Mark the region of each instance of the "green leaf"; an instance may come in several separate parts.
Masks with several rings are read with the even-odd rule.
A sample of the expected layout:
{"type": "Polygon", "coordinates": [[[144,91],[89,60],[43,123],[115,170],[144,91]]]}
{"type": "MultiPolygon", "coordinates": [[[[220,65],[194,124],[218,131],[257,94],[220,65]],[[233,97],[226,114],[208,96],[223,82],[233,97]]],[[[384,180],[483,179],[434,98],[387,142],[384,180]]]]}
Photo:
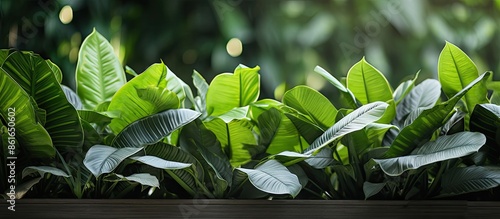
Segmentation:
{"type": "Polygon", "coordinates": [[[400,84],[395,90],[393,94],[393,98],[395,101],[396,105],[398,105],[403,99],[414,87],[414,85],[416,81],[418,78],[420,71],[418,71],[415,75],[414,79],[412,80],[408,80],[400,84]]]}
{"type": "Polygon", "coordinates": [[[250,182],[258,189],[264,192],[272,194],[289,194],[293,197],[297,196],[300,191],[302,187],[297,176],[293,174],[284,166],[276,160],[270,160],[254,169],[238,168],[236,169],[247,174],[250,182]]]}
{"type": "Polygon", "coordinates": [[[49,173],[56,176],[66,177],[70,177],[69,175],[62,170],[59,169],[54,167],[48,166],[27,166],[22,172],[22,178],[24,178],[29,175],[36,172],[39,173],[40,176],[43,177],[45,173],[49,173]]]}
{"type": "MultiPolygon", "coordinates": [[[[15,117],[11,117],[15,120],[15,127],[16,133],[15,140],[33,157],[41,158],[54,157],[55,155],[55,149],[52,143],[52,141],[48,133],[41,124],[38,123],[36,117],[34,108],[30,100],[30,96],[0,67],[0,90],[10,92],[0,92],[0,114],[3,120],[7,122],[6,127],[10,121],[9,112],[11,112],[11,115],[15,114],[15,117]]],[[[16,154],[8,154],[12,156],[16,154]]]]}
{"type": "Polygon", "coordinates": [[[87,153],[83,162],[87,168],[96,178],[105,173],[109,173],[113,171],[119,164],[127,158],[135,154],[143,149],[142,147],[136,147],[132,148],[128,147],[124,148],[116,148],[108,146],[102,145],[96,145],[91,147],[87,153]]]}
{"type": "Polygon", "coordinates": [[[295,113],[285,113],[285,115],[293,124],[302,137],[306,140],[308,144],[312,144],[318,137],[322,135],[324,131],[319,127],[311,122],[306,118],[305,117],[295,113]]]}
{"type": "Polygon", "coordinates": [[[413,111],[419,108],[429,108],[433,107],[438,100],[441,94],[441,87],[440,83],[436,80],[432,79],[427,79],[422,82],[413,88],[402,100],[397,106],[396,111],[396,121],[404,121],[404,118],[413,111]]]}
{"type": "Polygon", "coordinates": [[[130,157],[130,159],[143,163],[156,168],[163,169],[182,169],[190,167],[192,164],[165,160],[157,157],[155,156],[145,155],[147,156],[138,156],[130,157]]]}
{"type": "Polygon", "coordinates": [[[146,145],[152,144],[157,142],[164,138],[174,131],[193,121],[201,115],[199,112],[187,109],[175,109],[173,110],[169,110],[143,118],[131,124],[123,129],[116,137],[113,141],[112,146],[117,147],[142,147],[146,145]]]}
{"type": "Polygon", "coordinates": [[[339,139],[345,135],[364,128],[369,124],[374,122],[381,118],[389,104],[382,102],[373,102],[365,105],[357,109],[346,116],[337,122],[322,135],[317,139],[306,149],[305,153],[310,154],[317,153],[317,151],[335,141],[339,139]]]}
{"type": "Polygon", "coordinates": [[[392,90],[389,84],[384,75],[371,65],[363,58],[359,62],[352,66],[347,75],[347,86],[353,93],[358,100],[363,104],[371,103],[377,101],[388,101],[392,99],[392,90]]]}
{"type": "Polygon", "coordinates": [[[362,105],[356,98],[352,92],[339,81],[328,72],[320,66],[316,66],[314,70],[315,72],[319,74],[323,77],[334,86],[338,89],[339,89],[346,99],[346,100],[351,107],[355,109],[362,105]]]}
{"type": "Polygon", "coordinates": [[[228,157],[223,153],[221,145],[214,133],[207,129],[200,120],[197,120],[191,123],[190,123],[183,128],[181,134],[181,140],[180,147],[191,153],[193,155],[199,153],[202,158],[215,172],[217,177],[222,180],[226,181],[228,185],[232,185],[232,169],[228,157]]]}
{"type": "MultiPolygon", "coordinates": [[[[471,59],[458,47],[448,42],[447,41],[445,46],[441,52],[438,63],[438,73],[439,81],[441,82],[444,93],[449,97],[451,97],[455,95],[478,77],[479,75],[478,69],[471,59]]],[[[465,102],[467,109],[470,115],[476,104],[487,103],[489,102],[487,98],[487,90],[486,85],[480,84],[472,88],[465,95],[465,102]]]]}
{"type": "Polygon", "coordinates": [[[283,151],[301,151],[301,140],[298,133],[293,124],[287,117],[283,116],[282,112],[275,108],[272,108],[259,115],[258,120],[258,125],[260,132],[260,144],[267,148],[267,153],[271,154],[275,154],[279,153],[283,151]]]}
{"type": "Polygon", "coordinates": [[[459,167],[446,171],[442,176],[442,181],[441,185],[442,189],[440,193],[439,197],[444,197],[457,195],[486,190],[492,188],[498,187],[500,184],[500,167],[494,166],[470,166],[465,168],[459,167]]]}
{"type": "Polygon", "coordinates": [[[334,153],[333,149],[329,148],[323,148],[316,154],[306,159],[305,162],[311,166],[317,169],[323,169],[330,165],[335,161],[333,157],[333,153],[334,153]]]}
{"type": "Polygon", "coordinates": [[[441,136],[434,141],[428,142],[413,151],[411,155],[385,159],[374,159],[375,162],[380,165],[381,169],[389,176],[398,176],[408,170],[413,170],[429,164],[461,157],[477,152],[486,142],[486,138],[483,134],[476,132],[462,132],[451,135],[441,136]]]}
{"type": "Polygon", "coordinates": [[[118,89],[126,83],[126,78],[122,67],[112,48],[111,44],[100,34],[94,29],[90,35],[84,40],[79,50],[78,61],[76,69],[76,88],[78,96],[81,98],[85,109],[93,109],[99,104],[106,101],[110,101],[111,99],[118,89]]]}
{"type": "Polygon", "coordinates": [[[301,113],[308,116],[315,124],[324,129],[331,127],[335,122],[335,117],[337,113],[337,109],[333,105],[327,98],[317,91],[309,87],[305,86],[298,86],[286,92],[283,97],[283,103],[288,106],[292,107],[301,113]]]}
{"type": "Polygon", "coordinates": [[[51,69],[58,83],[61,83],[62,81],[63,74],[62,73],[60,69],[56,64],[49,60],[46,60],[47,63],[51,69]]]}
{"type": "Polygon", "coordinates": [[[175,93],[180,101],[183,108],[190,108],[194,103],[194,98],[191,90],[189,86],[172,72],[171,70],[167,68],[167,72],[166,79],[168,82],[166,88],[167,89],[175,93]]]}
{"type": "Polygon", "coordinates": [[[157,177],[152,175],[148,173],[136,173],[126,177],[122,175],[118,174],[115,173],[108,176],[104,179],[104,181],[115,182],[124,181],[135,182],[140,184],[144,186],[148,186],[160,188],[160,184],[157,177]]]}
{"type": "Polygon", "coordinates": [[[135,71],[135,70],[128,66],[128,65],[126,66],[125,67],[125,73],[126,73],[133,76],[134,77],[138,76],[138,75],[135,71]]]}
{"type": "Polygon", "coordinates": [[[366,181],[365,181],[363,185],[363,191],[365,195],[365,200],[377,194],[385,187],[387,183],[386,182],[380,183],[373,183],[366,181]]]}
{"type": "Polygon", "coordinates": [[[475,106],[475,107],[470,120],[470,130],[480,132],[486,135],[487,139],[486,146],[485,148],[487,152],[488,158],[494,162],[498,161],[500,158],[500,141],[499,137],[500,129],[500,106],[493,104],[479,104],[475,106]]]}
{"type": "Polygon", "coordinates": [[[38,55],[31,53],[15,52],[9,55],[2,66],[6,73],[10,75],[36,102],[39,108],[44,110],[46,114],[46,120],[44,126],[47,131],[50,135],[54,146],[59,149],[65,151],[73,150],[80,151],[83,138],[83,134],[79,118],[75,109],[68,101],[63,90],[56,79],[52,70],[44,59],[38,55]]]}
{"type": "Polygon", "coordinates": [[[193,71],[193,75],[192,76],[193,80],[193,84],[196,88],[197,90],[200,102],[199,104],[195,104],[196,110],[202,113],[201,119],[205,119],[207,115],[208,116],[206,107],[206,98],[209,86],[208,84],[201,74],[196,71],[193,71]]]}
{"type": "Polygon", "coordinates": [[[223,149],[230,160],[232,166],[237,167],[241,165],[250,161],[252,157],[251,149],[256,147],[257,143],[252,130],[252,126],[251,122],[245,119],[239,120],[233,120],[228,123],[219,118],[216,118],[203,124],[214,133],[221,144],[223,149]]]}
{"type": "Polygon", "coordinates": [[[423,110],[413,122],[401,130],[401,131],[393,142],[391,146],[384,156],[386,158],[390,158],[407,155],[414,149],[421,144],[427,142],[435,131],[446,123],[450,116],[449,116],[458,101],[462,98],[464,94],[477,84],[481,82],[491,74],[487,72],[480,76],[447,101],[436,105],[432,108],[423,110]]]}
{"type": "Polygon", "coordinates": [[[168,71],[167,67],[162,63],[158,63],[152,65],[137,77],[135,77],[118,90],[112,99],[107,110],[112,111],[121,111],[121,118],[115,119],[111,122],[110,127],[115,134],[119,133],[124,128],[128,125],[137,120],[160,112],[165,110],[178,108],[180,100],[173,95],[171,91],[166,88],[168,83],[171,83],[167,79],[168,71]]]}
{"type": "Polygon", "coordinates": [[[87,110],[78,110],[78,113],[81,119],[84,120],[89,123],[104,124],[109,124],[112,120],[114,118],[108,115],[104,112],[99,112],[87,110]]]}
{"type": "Polygon", "coordinates": [[[80,110],[83,108],[83,105],[81,100],[75,92],[70,88],[64,85],[61,85],[61,87],[69,103],[71,103],[75,109],[80,110]]]}
{"type": "Polygon", "coordinates": [[[217,116],[225,113],[233,108],[246,106],[258,99],[260,91],[260,76],[257,72],[261,69],[258,66],[254,68],[249,68],[240,66],[235,69],[234,74],[228,73],[219,74],[213,79],[207,92],[206,99],[207,109],[208,115],[217,116]]]}

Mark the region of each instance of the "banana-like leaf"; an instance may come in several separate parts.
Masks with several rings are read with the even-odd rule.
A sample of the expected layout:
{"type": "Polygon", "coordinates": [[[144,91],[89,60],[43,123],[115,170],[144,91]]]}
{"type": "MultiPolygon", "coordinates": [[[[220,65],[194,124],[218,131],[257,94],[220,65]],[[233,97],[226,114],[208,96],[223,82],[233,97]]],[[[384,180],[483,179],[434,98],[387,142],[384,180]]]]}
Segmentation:
{"type": "Polygon", "coordinates": [[[351,90],[350,90],[328,72],[320,66],[316,66],[314,70],[315,72],[319,74],[323,77],[334,86],[338,89],[339,89],[341,93],[345,96],[347,102],[351,107],[355,109],[362,105],[356,98],[351,90]]]}
{"type": "Polygon", "coordinates": [[[157,157],[166,160],[189,164],[193,164],[190,168],[174,170],[166,170],[169,175],[182,187],[189,193],[194,196],[196,193],[198,187],[196,183],[195,177],[199,180],[203,180],[203,169],[200,163],[189,153],[182,150],[178,147],[161,143],[156,144],[147,146],[145,149],[145,154],[148,155],[157,157]]]}
{"type": "MultiPolygon", "coordinates": [[[[54,74],[54,76],[55,76],[58,83],[61,84],[62,80],[62,72],[58,66],[56,64],[49,60],[46,60],[47,63],[51,69],[54,74]]],[[[63,86],[62,84],[61,86],[63,86]]]]}
{"type": "Polygon", "coordinates": [[[81,119],[84,120],[89,123],[103,124],[107,124],[111,122],[115,115],[114,115],[111,113],[110,112],[111,116],[106,113],[87,110],[78,110],[78,113],[81,119]]]}
{"type": "Polygon", "coordinates": [[[165,110],[178,108],[180,101],[175,93],[167,89],[167,85],[171,81],[167,81],[168,69],[163,63],[158,63],[152,65],[137,77],[135,77],[119,89],[113,97],[107,110],[110,111],[120,111],[120,118],[114,119],[109,126],[116,135],[123,130],[126,126],[137,120],[160,112],[165,110]]]}
{"type": "Polygon", "coordinates": [[[465,168],[461,167],[457,167],[449,170],[445,172],[442,176],[442,181],[441,185],[442,189],[440,193],[439,197],[443,197],[452,196],[474,192],[486,190],[492,188],[498,187],[500,184],[500,167],[496,166],[470,166],[465,168]]]}
{"type": "Polygon", "coordinates": [[[29,175],[36,172],[42,177],[43,177],[45,173],[49,173],[56,176],[67,177],[71,177],[65,172],[57,168],[49,166],[27,166],[22,172],[22,178],[24,178],[29,175]]]}
{"type": "MultiPolygon", "coordinates": [[[[447,42],[440,54],[438,64],[438,73],[439,81],[441,82],[443,91],[448,97],[452,97],[458,93],[479,76],[478,69],[471,59],[459,48],[451,43],[447,42]]],[[[465,95],[465,104],[470,115],[475,106],[475,105],[489,102],[487,98],[487,89],[485,84],[479,84],[468,91],[465,95]]]]}
{"type": "Polygon", "coordinates": [[[422,82],[413,88],[403,100],[397,105],[396,112],[396,121],[402,121],[410,113],[418,108],[431,108],[438,101],[441,94],[441,86],[438,80],[431,79],[427,79],[422,82]]]}
{"type": "Polygon", "coordinates": [[[300,115],[301,114],[291,113],[285,113],[285,115],[293,124],[302,137],[306,140],[308,144],[312,144],[316,139],[322,135],[324,131],[319,127],[311,122],[306,118],[300,115]]]}
{"type": "Polygon", "coordinates": [[[208,89],[206,97],[206,102],[208,115],[217,116],[225,113],[233,108],[246,106],[258,99],[260,92],[260,76],[257,72],[261,69],[258,66],[254,68],[248,68],[240,65],[235,69],[234,74],[228,73],[219,74],[212,81],[208,89]]]}
{"type": "Polygon", "coordinates": [[[182,169],[190,167],[192,164],[165,160],[161,158],[159,158],[155,156],[146,155],[144,156],[137,156],[129,157],[133,160],[138,161],[140,162],[156,168],[163,169],[182,169]]]}
{"type": "Polygon", "coordinates": [[[333,149],[329,148],[324,148],[316,154],[312,156],[311,156],[305,160],[306,163],[313,167],[317,169],[323,169],[330,165],[334,163],[333,153],[333,149]]]}
{"type": "Polygon", "coordinates": [[[87,168],[96,178],[105,173],[109,173],[113,171],[122,161],[131,156],[144,149],[141,147],[136,147],[116,148],[108,146],[102,145],[96,145],[91,147],[87,153],[83,162],[87,168]]]}
{"type": "Polygon", "coordinates": [[[75,109],[80,110],[83,108],[83,105],[80,98],[78,96],[72,89],[64,85],[61,85],[61,87],[69,103],[71,103],[75,109]]]}
{"type": "MultiPolygon", "coordinates": [[[[37,121],[35,109],[27,92],[20,86],[0,67],[0,90],[9,92],[0,92],[0,114],[6,122],[15,119],[15,140],[32,156],[40,158],[55,157],[55,149],[53,145],[51,137],[44,127],[39,123],[37,121]],[[8,115],[10,111],[11,116],[8,115]]],[[[9,155],[13,156],[16,154],[11,154],[9,155]]],[[[8,123],[6,125],[8,128],[8,123]]]]}
{"type": "Polygon", "coordinates": [[[414,87],[415,83],[418,78],[420,71],[418,71],[415,76],[414,79],[405,81],[398,86],[394,91],[393,95],[393,99],[395,100],[396,105],[398,105],[414,87]]]}
{"type": "Polygon", "coordinates": [[[117,56],[116,56],[112,47],[105,37],[104,37],[94,29],[91,34],[87,36],[80,47],[75,77],[77,94],[82,100],[85,109],[93,109],[99,104],[106,101],[110,101],[113,96],[126,82],[125,74],[117,56]]]}
{"type": "Polygon", "coordinates": [[[191,107],[194,103],[194,98],[191,90],[189,86],[172,72],[171,70],[167,68],[167,72],[166,79],[168,82],[166,88],[167,89],[175,93],[180,101],[181,107],[186,108],[191,108],[191,107]]]}
{"type": "Polygon", "coordinates": [[[134,182],[138,183],[144,186],[149,186],[159,188],[160,184],[158,178],[148,173],[136,173],[129,176],[125,176],[118,174],[114,173],[116,174],[112,174],[105,177],[104,181],[115,182],[123,181],[134,182]]]}
{"type": "Polygon", "coordinates": [[[217,136],[217,138],[221,144],[224,151],[229,158],[232,166],[237,167],[251,160],[252,156],[251,149],[256,147],[257,143],[254,135],[252,131],[252,126],[251,122],[245,119],[239,120],[233,120],[228,123],[219,118],[214,119],[204,123],[205,126],[217,136]]]}
{"type": "Polygon", "coordinates": [[[226,181],[228,185],[232,185],[232,170],[231,165],[228,158],[224,153],[220,144],[215,135],[211,131],[206,128],[200,120],[197,120],[187,125],[182,129],[181,136],[180,147],[191,153],[192,155],[199,154],[214,171],[219,179],[226,181]]]}
{"type": "Polygon", "coordinates": [[[486,147],[488,158],[494,162],[498,161],[500,158],[500,141],[498,133],[500,133],[500,106],[493,104],[477,104],[471,116],[470,123],[470,130],[480,132],[486,135],[487,139],[486,147]]]}
{"type": "Polygon", "coordinates": [[[247,174],[250,182],[258,189],[264,192],[272,194],[289,194],[293,197],[297,196],[300,191],[302,187],[298,178],[295,174],[293,174],[284,166],[276,160],[270,160],[253,169],[239,168],[236,169],[247,174]]]}
{"type": "Polygon", "coordinates": [[[356,98],[363,104],[371,103],[377,101],[387,101],[392,99],[392,90],[388,82],[382,73],[366,61],[363,57],[360,61],[352,66],[347,75],[347,88],[352,91],[356,98]]]}
{"type": "Polygon", "coordinates": [[[0,66],[3,65],[3,64],[5,60],[11,52],[15,51],[11,49],[0,49],[0,66]]]}
{"type": "Polygon", "coordinates": [[[333,105],[327,98],[317,91],[309,87],[301,85],[293,88],[286,92],[283,97],[283,103],[288,106],[292,107],[301,113],[308,116],[314,123],[324,129],[331,127],[335,122],[335,117],[337,113],[337,109],[333,105]]]}
{"type": "Polygon", "coordinates": [[[299,136],[299,134],[296,129],[292,122],[286,117],[277,108],[272,108],[259,115],[258,120],[258,125],[260,132],[260,144],[267,148],[266,152],[270,154],[276,154],[285,151],[300,151],[301,153],[303,147],[305,148],[307,144],[303,145],[302,141],[299,136]]]}
{"type": "Polygon", "coordinates": [[[389,104],[382,102],[373,102],[375,103],[370,103],[359,108],[349,114],[337,122],[322,135],[317,139],[305,150],[305,154],[310,154],[317,153],[317,151],[331,143],[339,139],[345,135],[364,128],[369,124],[374,122],[381,118],[389,104]]]}
{"type": "Polygon", "coordinates": [[[398,176],[408,170],[413,170],[429,164],[461,157],[477,152],[486,142],[486,138],[482,133],[474,132],[462,132],[451,135],[441,136],[434,141],[428,142],[413,151],[411,155],[386,159],[374,159],[375,162],[380,165],[381,169],[389,176],[398,176]]]}
{"type": "Polygon", "coordinates": [[[285,166],[290,166],[305,160],[311,157],[310,155],[306,155],[304,154],[291,151],[284,151],[275,155],[271,155],[270,158],[278,160],[281,163],[285,166]]]}
{"type": "Polygon", "coordinates": [[[365,195],[365,200],[377,194],[385,187],[387,183],[386,182],[380,183],[373,183],[366,181],[363,185],[363,191],[365,195]]]}
{"type": "Polygon", "coordinates": [[[32,53],[14,52],[7,57],[2,67],[36,102],[39,108],[45,110],[46,114],[46,120],[44,126],[48,133],[51,135],[52,141],[55,147],[66,151],[71,150],[81,151],[81,146],[83,138],[83,134],[79,118],[75,109],[68,101],[64,92],[55,77],[54,73],[45,60],[38,55],[32,53]]]}
{"type": "Polygon", "coordinates": [[[480,83],[491,74],[487,72],[480,76],[447,101],[436,105],[432,108],[423,110],[417,118],[409,125],[402,129],[402,130],[393,142],[391,146],[384,156],[386,158],[390,158],[407,155],[419,145],[426,142],[438,128],[445,124],[449,118],[449,114],[454,108],[457,102],[473,87],[477,84],[480,83]]]}
{"type": "Polygon", "coordinates": [[[146,117],[135,122],[124,128],[116,137],[112,142],[112,146],[117,147],[142,147],[147,145],[156,143],[166,137],[174,131],[193,121],[201,115],[199,112],[187,109],[172,109],[174,110],[169,110],[146,117]]]}

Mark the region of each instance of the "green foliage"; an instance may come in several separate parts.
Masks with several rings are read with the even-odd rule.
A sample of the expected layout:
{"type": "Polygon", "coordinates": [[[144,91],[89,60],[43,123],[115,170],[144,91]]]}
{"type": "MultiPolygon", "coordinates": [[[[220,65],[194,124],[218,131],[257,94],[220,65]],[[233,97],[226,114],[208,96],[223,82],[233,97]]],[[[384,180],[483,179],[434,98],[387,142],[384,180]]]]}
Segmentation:
{"type": "MultiPolygon", "coordinates": [[[[22,175],[18,176],[22,190],[19,197],[136,198],[241,198],[374,199],[423,199],[471,194],[473,198],[484,198],[473,192],[488,190],[497,195],[499,168],[498,146],[500,142],[497,137],[500,107],[488,101],[485,82],[492,72],[477,75],[473,62],[459,49],[448,43],[440,56],[439,80],[428,79],[416,84],[417,77],[403,82],[393,91],[384,75],[363,58],[348,71],[345,85],[319,66],[314,70],[340,91],[344,108],[338,108],[324,95],[311,87],[300,85],[285,91],[282,100],[260,99],[260,68],[237,67],[233,73],[221,73],[209,83],[195,70],[192,80],[197,92],[195,97],[187,84],[161,63],[153,65],[126,83],[120,79],[124,74],[106,40],[94,31],[82,45],[80,64],[76,73],[80,90],[76,93],[61,84],[61,73],[56,65],[31,53],[0,50],[0,89],[10,91],[0,93],[1,120],[0,133],[2,140],[9,138],[9,107],[16,107],[16,145],[21,149],[18,156],[30,161],[20,164],[22,175]],[[441,101],[440,87],[450,99],[441,101]],[[96,58],[100,61],[91,65],[84,63],[96,58]],[[97,50],[96,44],[108,49],[97,50]],[[109,86],[111,90],[103,90],[101,86],[109,86]],[[23,158],[44,158],[38,161],[23,158]],[[116,77],[114,81],[107,81],[108,77],[116,77]],[[101,61],[110,63],[100,66],[101,61]]],[[[0,145],[5,150],[7,146],[3,141],[0,145]]]]}

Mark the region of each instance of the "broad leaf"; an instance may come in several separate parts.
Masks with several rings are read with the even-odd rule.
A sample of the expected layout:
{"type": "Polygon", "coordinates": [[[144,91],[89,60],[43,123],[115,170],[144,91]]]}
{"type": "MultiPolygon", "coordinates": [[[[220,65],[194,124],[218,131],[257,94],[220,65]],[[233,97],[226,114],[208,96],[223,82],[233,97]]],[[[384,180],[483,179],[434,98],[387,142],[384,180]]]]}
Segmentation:
{"type": "Polygon", "coordinates": [[[118,174],[113,174],[108,176],[104,179],[105,181],[116,182],[122,181],[135,182],[140,184],[144,186],[148,186],[160,188],[160,184],[158,178],[148,173],[136,173],[129,176],[125,176],[118,174]]]}
{"type": "Polygon", "coordinates": [[[87,168],[96,178],[103,174],[112,172],[122,161],[131,156],[144,149],[140,147],[129,148],[131,147],[121,148],[116,148],[108,146],[102,145],[95,145],[88,151],[83,162],[87,168]]]}
{"type": "Polygon", "coordinates": [[[137,77],[135,77],[118,90],[112,99],[107,110],[110,111],[120,111],[122,116],[118,119],[115,119],[111,122],[110,127],[115,134],[117,134],[128,125],[137,120],[160,112],[165,110],[178,108],[180,102],[177,96],[171,91],[166,88],[168,83],[167,78],[168,71],[166,66],[162,63],[158,63],[152,65],[137,77]]]}
{"type": "Polygon", "coordinates": [[[298,86],[286,92],[283,97],[283,103],[288,106],[292,107],[301,113],[308,116],[314,123],[324,129],[331,127],[335,122],[335,117],[337,113],[337,109],[333,105],[327,98],[317,91],[309,87],[305,86],[298,86]]]}
{"type": "Polygon", "coordinates": [[[286,117],[276,108],[272,108],[259,115],[258,120],[258,125],[260,132],[260,141],[259,143],[267,148],[266,152],[270,154],[276,154],[285,151],[302,151],[302,147],[306,147],[306,145],[302,146],[302,142],[296,129],[292,122],[286,117]]]}
{"type": "Polygon", "coordinates": [[[396,121],[402,121],[410,113],[418,108],[430,108],[435,105],[439,98],[441,94],[441,86],[438,80],[431,79],[427,79],[422,82],[413,88],[403,100],[397,105],[396,112],[396,121]]]}
{"type": "Polygon", "coordinates": [[[498,187],[500,184],[500,167],[494,166],[470,166],[465,168],[459,167],[444,172],[441,185],[442,189],[439,196],[441,197],[452,196],[457,195],[486,190],[492,188],[498,187]]]}
{"type": "Polygon", "coordinates": [[[384,75],[371,65],[362,57],[362,60],[352,66],[347,75],[347,88],[352,91],[356,98],[363,104],[371,103],[377,101],[387,101],[392,99],[392,90],[389,84],[384,75]]]}
{"type": "Polygon", "coordinates": [[[365,195],[365,200],[377,194],[385,187],[387,183],[373,183],[366,181],[363,185],[363,191],[365,195]]]}
{"type": "Polygon", "coordinates": [[[423,166],[441,161],[462,157],[478,151],[480,147],[484,145],[486,141],[486,137],[482,134],[477,132],[461,132],[451,135],[441,136],[434,141],[428,142],[413,151],[411,155],[386,159],[374,159],[375,162],[380,165],[381,169],[389,176],[400,176],[404,171],[417,169],[423,166]]]}
{"type": "Polygon", "coordinates": [[[70,88],[64,85],[61,85],[61,87],[69,103],[71,103],[75,109],[80,110],[83,108],[83,105],[81,100],[75,92],[70,88]]]}
{"type": "Polygon", "coordinates": [[[457,102],[462,98],[464,94],[477,84],[481,82],[491,74],[488,72],[483,74],[447,101],[436,105],[429,109],[423,110],[419,115],[412,123],[401,130],[401,131],[393,142],[391,146],[384,156],[386,158],[390,158],[407,155],[408,154],[421,144],[426,142],[438,128],[445,124],[449,118],[449,114],[454,108],[457,102]]]}
{"type": "Polygon", "coordinates": [[[500,129],[500,106],[493,104],[479,104],[475,106],[475,107],[471,117],[470,127],[471,131],[477,131],[482,133],[486,135],[487,139],[486,145],[485,149],[490,160],[497,162],[500,158],[500,141],[499,137],[500,129]]]}
{"type": "Polygon", "coordinates": [[[196,88],[198,93],[199,100],[199,104],[195,103],[196,110],[202,113],[202,114],[201,118],[204,119],[207,115],[208,117],[206,106],[206,97],[208,90],[209,86],[208,84],[201,74],[196,71],[194,71],[192,76],[193,80],[193,84],[196,88]]]}
{"type": "Polygon", "coordinates": [[[353,108],[356,108],[362,105],[356,98],[352,92],[347,88],[339,81],[328,72],[320,66],[316,66],[314,70],[315,72],[319,74],[323,77],[334,86],[338,89],[339,89],[346,99],[347,103],[353,108]]]}
{"type": "Polygon", "coordinates": [[[190,167],[192,164],[165,160],[161,158],[159,158],[155,156],[146,155],[144,156],[139,156],[129,157],[133,160],[138,161],[140,162],[156,168],[163,169],[182,169],[190,167]]]}
{"type": "MultiPolygon", "coordinates": [[[[455,95],[478,77],[479,75],[478,69],[471,59],[458,47],[448,42],[447,41],[445,46],[441,52],[438,63],[438,76],[445,94],[449,97],[451,97],[455,95]]],[[[486,85],[480,84],[472,88],[465,95],[465,101],[468,113],[472,113],[475,105],[483,103],[488,103],[486,85]]]]}
{"type": "Polygon", "coordinates": [[[316,139],[322,135],[324,131],[319,127],[316,125],[312,123],[306,118],[305,117],[298,114],[292,113],[285,113],[285,115],[293,124],[302,137],[306,140],[308,144],[312,144],[316,139]]]}
{"type": "Polygon", "coordinates": [[[173,110],[169,110],[146,117],[135,122],[124,128],[116,137],[113,141],[112,146],[117,147],[141,147],[158,142],[176,130],[193,121],[201,115],[199,112],[187,109],[177,109],[173,110]]]}
{"type": "Polygon", "coordinates": [[[50,135],[54,146],[65,151],[80,151],[83,138],[82,128],[76,110],[68,101],[63,91],[52,70],[45,60],[38,55],[31,53],[15,52],[9,55],[2,66],[6,73],[8,74],[35,100],[37,104],[33,106],[44,110],[46,120],[44,126],[47,131],[50,135]]]}
{"type": "Polygon", "coordinates": [[[126,83],[126,78],[122,67],[110,43],[100,34],[94,29],[90,35],[84,40],[79,50],[78,61],[76,69],[76,77],[75,75],[78,96],[81,98],[85,109],[93,109],[99,104],[106,101],[110,101],[117,90],[126,83]]]}
{"type": "Polygon", "coordinates": [[[334,153],[333,149],[329,148],[324,148],[316,154],[306,159],[305,162],[311,166],[317,169],[323,169],[330,165],[334,163],[333,153],[334,153]]]}
{"type": "Polygon", "coordinates": [[[235,69],[234,74],[228,73],[219,74],[212,81],[206,95],[206,102],[208,115],[215,116],[221,115],[234,108],[246,106],[258,99],[260,91],[260,76],[258,72],[260,68],[258,66],[254,68],[249,68],[242,66],[240,66],[235,69]]]}
{"type": "Polygon", "coordinates": [[[27,166],[22,172],[22,178],[23,178],[31,174],[36,172],[39,173],[40,176],[43,177],[45,173],[49,173],[56,176],[67,177],[71,177],[65,172],[57,168],[49,166],[27,166]]]}
{"type": "Polygon", "coordinates": [[[277,161],[273,160],[269,160],[256,168],[255,169],[237,168],[237,170],[241,171],[247,174],[250,182],[258,189],[264,192],[272,194],[289,194],[293,197],[297,196],[300,191],[302,187],[297,176],[293,174],[284,166],[277,161]]]}
{"type": "Polygon", "coordinates": [[[414,79],[405,81],[398,86],[394,91],[393,95],[393,99],[395,100],[396,105],[398,105],[403,99],[414,87],[415,83],[418,78],[420,71],[418,71],[415,75],[414,79]]]}
{"type": "Polygon", "coordinates": [[[339,139],[345,135],[350,133],[364,128],[369,124],[374,122],[381,118],[389,104],[382,102],[373,102],[375,103],[370,103],[359,108],[349,114],[336,123],[317,139],[306,149],[305,154],[311,154],[315,153],[322,148],[335,141],[339,139]]]}

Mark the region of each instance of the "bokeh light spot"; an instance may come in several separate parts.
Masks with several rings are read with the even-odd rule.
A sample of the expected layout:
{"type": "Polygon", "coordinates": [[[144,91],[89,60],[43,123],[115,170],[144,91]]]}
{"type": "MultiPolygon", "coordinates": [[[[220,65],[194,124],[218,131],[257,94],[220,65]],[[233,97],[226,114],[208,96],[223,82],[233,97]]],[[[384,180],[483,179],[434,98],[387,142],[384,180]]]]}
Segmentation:
{"type": "Polygon", "coordinates": [[[73,9],[68,4],[61,9],[59,16],[60,21],[64,24],[66,24],[70,23],[73,19],[73,9]]]}
{"type": "Polygon", "coordinates": [[[233,38],[229,40],[226,46],[226,49],[229,55],[230,55],[233,57],[237,57],[241,55],[243,50],[243,48],[241,40],[237,38],[233,38]]]}

